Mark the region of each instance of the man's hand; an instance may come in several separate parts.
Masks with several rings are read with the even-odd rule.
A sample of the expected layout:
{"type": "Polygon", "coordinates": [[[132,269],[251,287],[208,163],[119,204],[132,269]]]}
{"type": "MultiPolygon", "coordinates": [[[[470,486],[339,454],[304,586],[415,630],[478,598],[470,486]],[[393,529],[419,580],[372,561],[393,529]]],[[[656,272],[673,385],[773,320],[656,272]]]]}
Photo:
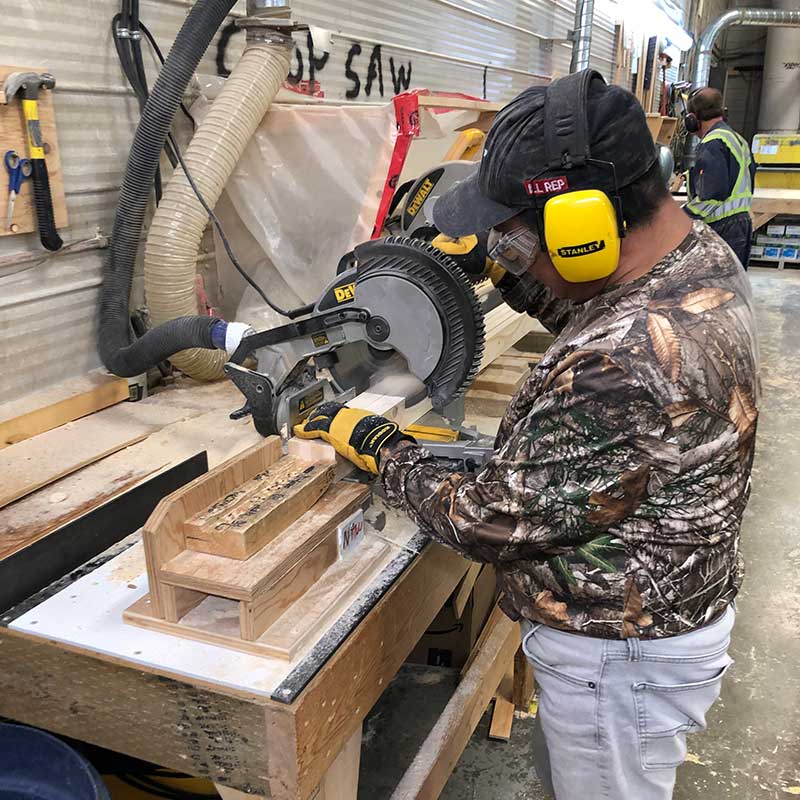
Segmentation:
{"type": "Polygon", "coordinates": [[[402,440],[416,441],[413,438],[401,432],[397,423],[365,410],[350,408],[334,401],[322,404],[312,411],[308,419],[302,423],[294,426],[294,434],[300,438],[309,439],[320,438],[332,445],[337,452],[361,469],[377,475],[379,471],[380,449],[402,440]]]}
{"type": "Polygon", "coordinates": [[[489,258],[487,245],[488,231],[486,233],[453,238],[440,233],[432,242],[432,245],[453,259],[458,266],[467,274],[474,277],[489,277],[495,287],[506,274],[505,270],[489,258]]]}

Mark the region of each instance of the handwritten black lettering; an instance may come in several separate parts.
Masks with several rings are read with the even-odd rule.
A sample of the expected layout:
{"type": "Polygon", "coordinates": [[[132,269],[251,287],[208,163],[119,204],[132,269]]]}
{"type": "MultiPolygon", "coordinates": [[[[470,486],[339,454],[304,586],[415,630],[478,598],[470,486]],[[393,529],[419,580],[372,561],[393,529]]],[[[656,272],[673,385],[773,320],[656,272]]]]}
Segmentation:
{"type": "Polygon", "coordinates": [[[358,97],[361,89],[361,81],[358,73],[353,70],[352,65],[353,59],[362,53],[362,46],[358,43],[353,43],[348,52],[345,64],[345,77],[352,82],[352,86],[346,89],[345,95],[347,99],[354,99],[358,97]]]}
{"type": "Polygon", "coordinates": [[[313,92],[315,87],[315,73],[323,70],[329,59],[330,53],[326,51],[321,56],[317,57],[315,53],[313,39],[310,30],[307,34],[307,44],[309,63],[309,75],[310,91],[313,92]]]}
{"type": "Polygon", "coordinates": [[[394,93],[398,94],[403,91],[408,90],[411,80],[412,65],[409,60],[407,68],[401,64],[396,71],[394,58],[390,56],[389,62],[394,93]]]}
{"type": "Polygon", "coordinates": [[[374,45],[370,58],[367,74],[365,93],[369,97],[371,94],[373,83],[376,77],[378,78],[379,93],[382,98],[384,95],[384,89],[382,65],[381,52],[381,45],[374,45]]]}
{"type": "Polygon", "coordinates": [[[295,47],[295,50],[294,54],[297,61],[297,69],[293,72],[291,68],[287,76],[287,82],[292,85],[297,85],[302,81],[304,74],[304,62],[302,53],[299,47],[295,47]]]}

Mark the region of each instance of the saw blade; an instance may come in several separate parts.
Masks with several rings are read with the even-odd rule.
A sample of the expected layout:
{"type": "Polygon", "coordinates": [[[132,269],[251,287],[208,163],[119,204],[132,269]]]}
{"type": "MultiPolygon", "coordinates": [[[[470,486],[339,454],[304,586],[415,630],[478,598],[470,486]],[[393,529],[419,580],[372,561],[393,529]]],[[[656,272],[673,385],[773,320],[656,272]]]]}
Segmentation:
{"type": "MultiPolygon", "coordinates": [[[[464,391],[474,378],[480,366],[484,343],[483,315],[469,280],[451,259],[426,242],[400,237],[390,237],[362,244],[355,249],[357,264],[355,303],[367,307],[373,317],[381,317],[389,322],[391,330],[384,349],[376,342],[359,342],[338,350],[339,362],[330,370],[341,387],[355,386],[358,391],[364,391],[375,376],[411,371],[421,383],[417,387],[429,395],[435,408],[441,409],[464,391]],[[411,356],[408,361],[389,345],[403,342],[397,349],[411,356]]],[[[410,399],[422,393],[410,385],[403,393],[410,399]]]]}

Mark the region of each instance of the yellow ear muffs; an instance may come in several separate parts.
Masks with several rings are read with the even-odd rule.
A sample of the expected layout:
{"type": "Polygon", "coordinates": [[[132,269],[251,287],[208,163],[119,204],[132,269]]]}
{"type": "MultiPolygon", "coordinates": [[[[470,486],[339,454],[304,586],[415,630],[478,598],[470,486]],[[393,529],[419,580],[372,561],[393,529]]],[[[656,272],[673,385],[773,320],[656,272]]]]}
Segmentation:
{"type": "Polygon", "coordinates": [[[607,277],[614,272],[618,264],[620,248],[620,240],[617,213],[609,197],[599,190],[579,190],[555,196],[547,201],[544,207],[544,231],[547,248],[554,265],[564,279],[574,283],[587,282],[607,277]]]}

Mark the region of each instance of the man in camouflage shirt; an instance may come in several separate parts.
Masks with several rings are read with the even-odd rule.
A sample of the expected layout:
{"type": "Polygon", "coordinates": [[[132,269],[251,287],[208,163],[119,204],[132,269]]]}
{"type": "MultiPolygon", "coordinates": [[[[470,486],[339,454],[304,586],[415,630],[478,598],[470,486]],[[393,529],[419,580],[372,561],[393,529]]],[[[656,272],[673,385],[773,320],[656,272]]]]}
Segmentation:
{"type": "MultiPolygon", "coordinates": [[[[733,619],[732,602],[741,584],[740,523],[748,498],[757,414],[757,365],[750,291],[743,269],[727,245],[703,223],[688,220],[665,190],[642,109],[631,93],[607,86],[598,75],[590,80],[586,110],[591,158],[613,162],[626,226],[618,267],[609,278],[570,284],[557,272],[545,248],[520,276],[492,270],[504,300],[517,310],[537,317],[557,338],[512,400],[499,429],[494,456],[479,473],[455,473],[385,421],[361,415],[383,447],[373,450],[386,496],[440,542],[496,567],[506,613],[522,622],[524,650],[534,664],[541,697],[537,722],[545,740],[536,765],[545,786],[559,799],[663,800],[672,796],[676,769],[686,755],[685,733],[705,729],[705,713],[719,694],[733,619]]],[[[492,227],[494,241],[523,226],[540,231],[532,216],[545,200],[520,188],[543,168],[546,90],[536,86],[522,93],[499,114],[490,131],[480,170],[438,200],[433,217],[443,233],[456,238],[492,227]]],[[[596,188],[612,192],[603,175],[587,167],[567,172],[569,189],[596,188]]],[[[338,415],[335,407],[319,418],[332,432],[338,415]]]]}

